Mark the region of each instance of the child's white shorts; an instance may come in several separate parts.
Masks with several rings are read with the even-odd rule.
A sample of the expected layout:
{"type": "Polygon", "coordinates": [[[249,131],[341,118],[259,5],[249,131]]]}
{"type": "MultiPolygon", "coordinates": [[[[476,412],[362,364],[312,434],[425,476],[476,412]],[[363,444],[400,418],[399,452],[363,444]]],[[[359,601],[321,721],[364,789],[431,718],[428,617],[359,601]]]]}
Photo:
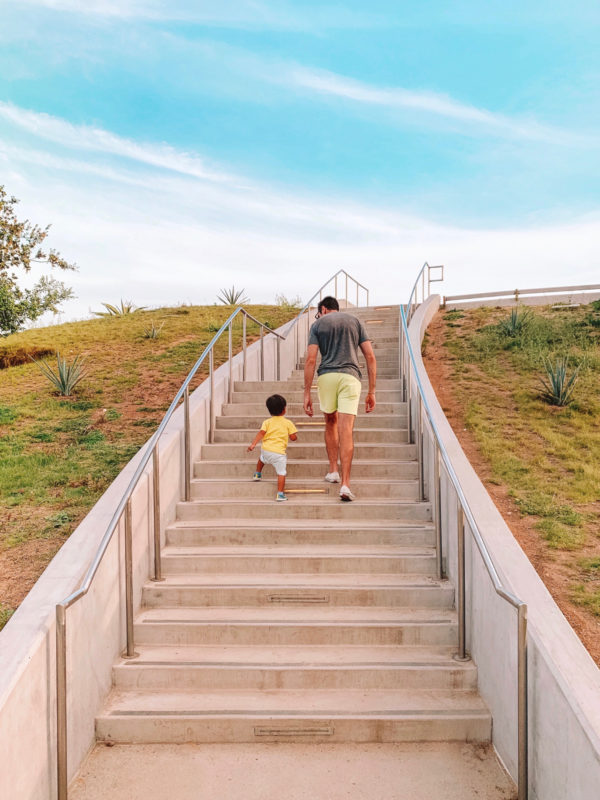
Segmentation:
{"type": "Polygon", "coordinates": [[[273,466],[278,476],[286,476],[287,472],[287,456],[284,454],[277,453],[261,449],[260,459],[264,464],[268,464],[273,466]]]}

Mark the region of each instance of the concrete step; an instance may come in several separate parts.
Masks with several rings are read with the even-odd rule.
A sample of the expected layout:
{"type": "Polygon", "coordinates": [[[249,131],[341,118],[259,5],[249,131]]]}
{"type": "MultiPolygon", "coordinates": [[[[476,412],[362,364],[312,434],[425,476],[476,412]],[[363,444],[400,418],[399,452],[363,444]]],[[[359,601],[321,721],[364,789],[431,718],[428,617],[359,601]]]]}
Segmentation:
{"type": "MultiPolygon", "coordinates": [[[[399,379],[399,367],[397,363],[391,366],[382,366],[378,365],[377,370],[377,380],[381,379],[399,379]]],[[[298,380],[304,377],[303,369],[294,369],[289,377],[293,380],[298,380]]],[[[367,378],[367,369],[361,365],[361,371],[363,380],[367,378]]]]}
{"type": "MultiPolygon", "coordinates": [[[[274,393],[280,393],[284,394],[295,391],[303,391],[304,385],[303,379],[289,380],[283,381],[234,381],[234,393],[243,392],[261,392],[265,398],[274,393]]],[[[401,381],[397,379],[378,379],[377,384],[377,389],[383,391],[401,391],[401,381]]],[[[364,391],[368,385],[367,379],[362,381],[364,391]]]]}
{"type": "Polygon", "coordinates": [[[353,645],[455,645],[457,638],[456,617],[454,611],[447,609],[422,609],[366,606],[293,605],[284,604],[274,607],[257,606],[239,607],[206,607],[150,608],[142,610],[134,624],[135,642],[141,644],[166,644],[170,645],[211,644],[296,645],[303,644],[340,646],[353,645]]]}
{"type": "Polygon", "coordinates": [[[173,692],[113,691],[105,712],[96,720],[96,736],[101,741],[126,742],[184,742],[347,741],[489,741],[491,734],[491,717],[482,700],[473,692],[442,690],[328,690],[299,690],[208,692],[203,691],[173,692]]]}
{"type": "Polygon", "coordinates": [[[294,547],[239,546],[235,547],[165,547],[162,552],[162,567],[164,575],[177,574],[249,574],[260,575],[264,573],[308,574],[315,573],[333,574],[344,573],[363,573],[377,575],[408,573],[432,576],[436,574],[436,560],[433,548],[403,547],[384,547],[357,546],[353,548],[323,547],[316,545],[302,545],[294,547]]]}
{"type": "MultiPolygon", "coordinates": [[[[269,395],[263,390],[254,392],[246,391],[233,393],[233,404],[242,403],[246,404],[251,403],[261,404],[266,410],[266,400],[269,395]]],[[[283,395],[289,405],[302,404],[304,399],[304,392],[300,389],[285,390],[281,386],[277,393],[283,395]]],[[[376,394],[376,398],[383,403],[389,403],[400,402],[400,389],[387,390],[377,387],[376,394]]],[[[361,399],[365,399],[367,392],[367,387],[361,391],[361,399]]]]}
{"type": "MultiPolygon", "coordinates": [[[[264,401],[266,397],[259,403],[244,403],[240,402],[230,403],[224,403],[222,407],[222,415],[229,416],[254,416],[263,415],[263,420],[267,415],[264,401]]],[[[406,402],[381,402],[377,401],[376,409],[371,415],[380,414],[384,415],[399,414],[406,416],[407,412],[406,402]]],[[[297,417],[308,419],[305,414],[301,403],[288,403],[286,415],[293,419],[297,417]]],[[[316,421],[320,412],[316,390],[314,390],[312,396],[314,411],[316,421]]],[[[356,425],[360,427],[360,420],[365,416],[364,403],[359,403],[356,425]]]]}
{"type": "Polygon", "coordinates": [[[426,575],[360,574],[336,573],[291,574],[279,573],[250,575],[208,573],[204,574],[169,574],[161,581],[149,581],[143,586],[142,602],[146,608],[229,606],[264,606],[269,607],[286,606],[387,606],[392,607],[453,608],[454,590],[451,584],[426,575]]]}
{"type": "MultiPolygon", "coordinates": [[[[365,428],[357,427],[354,432],[354,444],[367,443],[403,443],[408,442],[408,430],[399,428],[365,428]]],[[[250,444],[256,433],[256,429],[243,429],[239,430],[228,428],[217,428],[214,433],[214,443],[241,443],[250,444]]],[[[308,444],[317,443],[324,447],[324,426],[300,426],[297,441],[308,444]]],[[[289,455],[295,445],[290,442],[288,451],[289,455]]]]}
{"type": "MultiPolygon", "coordinates": [[[[277,492],[277,481],[274,469],[268,465],[264,467],[263,478],[260,482],[252,480],[252,472],[248,471],[245,477],[231,480],[214,478],[210,479],[194,479],[191,483],[191,499],[218,499],[241,498],[269,500],[274,498],[277,492]]],[[[417,501],[419,493],[418,482],[414,480],[397,480],[381,479],[377,480],[355,479],[352,484],[354,492],[363,499],[398,499],[404,501],[417,501]]],[[[298,495],[320,497],[339,500],[339,484],[326,483],[322,478],[312,479],[295,478],[290,475],[286,481],[286,492],[287,496],[298,495]]]]}
{"type": "Polygon", "coordinates": [[[136,659],[123,659],[113,667],[114,686],[117,690],[188,691],[252,691],[269,692],[281,690],[297,691],[358,689],[367,690],[394,690],[398,688],[420,690],[476,690],[477,672],[471,661],[461,663],[453,659],[454,649],[446,647],[385,647],[356,646],[343,649],[325,646],[288,646],[271,647],[233,646],[142,646],[136,659]]]}
{"type": "MultiPolygon", "coordinates": [[[[383,415],[377,411],[377,413],[361,414],[355,430],[361,430],[374,428],[385,429],[396,429],[407,428],[408,422],[407,414],[383,415]]],[[[216,418],[216,429],[243,429],[257,431],[260,427],[265,418],[269,416],[265,406],[262,413],[252,415],[240,416],[220,416],[216,418]]],[[[323,435],[325,428],[324,420],[321,413],[311,419],[305,415],[290,416],[286,414],[287,418],[291,420],[299,430],[318,430],[323,435]]]]}
{"type": "Polygon", "coordinates": [[[230,519],[268,519],[291,520],[301,519],[322,520],[387,520],[432,522],[430,503],[401,502],[396,500],[364,500],[358,499],[353,502],[343,502],[334,497],[321,496],[316,501],[314,495],[290,495],[287,502],[278,502],[274,500],[249,500],[227,499],[227,501],[199,500],[177,503],[176,516],[178,520],[218,519],[226,517],[230,519]]]}
{"type": "Polygon", "coordinates": [[[310,520],[298,520],[292,524],[284,524],[282,520],[231,520],[223,519],[211,521],[176,522],[166,527],[166,544],[178,546],[227,545],[251,545],[255,544],[284,545],[305,543],[327,545],[400,545],[435,546],[435,531],[433,525],[421,523],[407,524],[362,521],[351,524],[346,521],[328,520],[326,524],[319,526],[317,522],[310,520]]]}
{"type": "MultiPolygon", "coordinates": [[[[405,444],[363,443],[359,442],[354,449],[354,455],[357,460],[407,460],[416,458],[416,444],[405,444]]],[[[201,445],[201,461],[224,460],[256,462],[257,452],[247,452],[247,443],[218,443],[214,444],[201,445]]],[[[324,444],[322,441],[310,444],[299,441],[290,444],[287,455],[289,459],[300,460],[308,459],[313,460],[319,459],[327,466],[324,444]]]]}
{"type": "MultiPolygon", "coordinates": [[[[352,473],[353,480],[369,478],[373,479],[414,480],[418,479],[418,466],[416,461],[377,461],[353,460],[352,473]]],[[[236,462],[224,460],[205,461],[195,462],[193,473],[195,478],[219,478],[245,480],[249,478],[253,473],[257,458],[257,451],[255,450],[253,459],[236,462]]],[[[287,471],[288,479],[299,479],[317,481],[317,486],[325,485],[324,476],[329,468],[321,452],[322,458],[313,460],[306,459],[300,460],[293,458],[294,453],[289,449],[288,454],[287,471]]]]}

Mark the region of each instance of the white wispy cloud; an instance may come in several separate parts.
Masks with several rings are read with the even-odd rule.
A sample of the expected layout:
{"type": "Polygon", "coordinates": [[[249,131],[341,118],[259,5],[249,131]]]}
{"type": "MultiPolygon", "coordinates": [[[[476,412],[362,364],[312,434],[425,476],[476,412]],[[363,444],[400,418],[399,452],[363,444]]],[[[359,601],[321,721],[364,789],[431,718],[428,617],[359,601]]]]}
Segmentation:
{"type": "Polygon", "coordinates": [[[300,67],[290,69],[286,78],[294,85],[321,95],[339,98],[355,103],[381,107],[390,110],[403,110],[423,113],[452,122],[462,123],[465,130],[486,131],[497,136],[515,138],[568,146],[597,145],[598,139],[526,118],[513,117],[462,103],[447,95],[426,91],[420,91],[403,88],[383,88],[367,84],[335,73],[300,67]]]}
{"type": "Polygon", "coordinates": [[[83,316],[102,302],[132,297],[140,305],[161,305],[182,302],[212,302],[221,286],[233,283],[245,287],[255,301],[271,301],[276,292],[307,297],[328,276],[343,266],[372,289],[373,303],[405,299],[416,270],[424,260],[447,265],[447,281],[443,291],[449,294],[519,286],[586,283],[596,280],[600,219],[597,214],[574,221],[518,228],[479,229],[439,224],[396,207],[354,202],[345,196],[325,197],[248,181],[242,176],[230,175],[228,180],[207,180],[202,157],[167,148],[169,159],[155,157],[157,145],[133,143],[109,131],[69,125],[64,120],[0,105],[0,116],[31,135],[0,142],[0,171],[10,190],[21,198],[23,215],[42,224],[52,222],[52,245],[81,266],[71,280],[78,298],[66,307],[66,317],[83,316]]]}
{"type": "Polygon", "coordinates": [[[226,174],[207,167],[202,159],[195,155],[178,150],[167,144],[140,143],[94,126],[76,125],[64,120],[42,112],[35,112],[0,101],[0,118],[35,136],[54,142],[64,147],[107,153],[202,179],[216,181],[225,181],[231,178],[226,174]]]}
{"type": "Polygon", "coordinates": [[[368,12],[359,12],[337,5],[318,4],[304,9],[291,0],[238,0],[227,2],[219,0],[144,0],[3,0],[8,3],[41,7],[54,11],[80,15],[119,19],[142,20],[158,22],[188,22],[210,26],[254,29],[265,28],[314,32],[320,29],[351,28],[372,26],[382,24],[382,18],[368,12]]]}

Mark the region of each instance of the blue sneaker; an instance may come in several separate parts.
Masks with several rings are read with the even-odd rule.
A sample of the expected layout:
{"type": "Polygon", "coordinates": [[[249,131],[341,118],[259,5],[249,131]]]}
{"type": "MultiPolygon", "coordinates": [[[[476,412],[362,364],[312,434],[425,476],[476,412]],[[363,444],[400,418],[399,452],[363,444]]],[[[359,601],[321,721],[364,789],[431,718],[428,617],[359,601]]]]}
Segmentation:
{"type": "Polygon", "coordinates": [[[262,473],[260,472],[254,472],[253,477],[253,481],[260,481],[262,478],[262,473]]]}
{"type": "Polygon", "coordinates": [[[276,499],[278,502],[287,501],[288,499],[285,493],[283,492],[278,492],[276,498],[276,499]]]}

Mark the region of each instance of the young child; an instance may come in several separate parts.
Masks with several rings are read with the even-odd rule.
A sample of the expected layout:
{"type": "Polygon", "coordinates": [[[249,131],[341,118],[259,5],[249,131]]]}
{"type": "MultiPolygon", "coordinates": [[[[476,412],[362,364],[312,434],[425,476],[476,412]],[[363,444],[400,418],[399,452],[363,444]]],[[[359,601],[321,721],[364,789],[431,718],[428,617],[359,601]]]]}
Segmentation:
{"type": "Polygon", "coordinates": [[[263,464],[269,464],[274,467],[278,477],[276,501],[284,501],[288,499],[285,493],[285,480],[287,469],[287,460],[286,453],[288,438],[293,441],[297,441],[297,430],[293,423],[285,418],[286,406],[286,401],[283,396],[275,394],[266,399],[266,405],[271,417],[264,421],[252,444],[247,448],[249,453],[261,441],[261,452],[253,477],[255,481],[261,480],[263,464]]]}

